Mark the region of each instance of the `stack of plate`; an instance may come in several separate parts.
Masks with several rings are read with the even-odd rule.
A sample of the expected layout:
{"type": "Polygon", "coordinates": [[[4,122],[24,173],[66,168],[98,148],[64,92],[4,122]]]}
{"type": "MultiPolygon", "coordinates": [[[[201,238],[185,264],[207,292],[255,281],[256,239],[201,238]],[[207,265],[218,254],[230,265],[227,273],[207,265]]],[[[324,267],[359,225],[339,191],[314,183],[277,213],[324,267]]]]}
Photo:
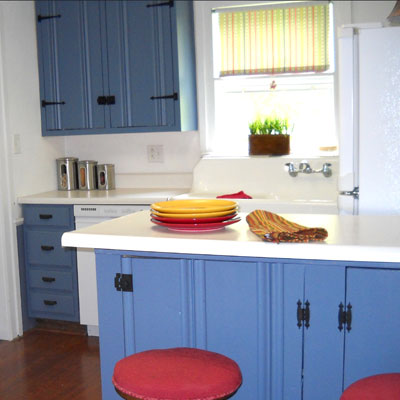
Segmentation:
{"type": "Polygon", "coordinates": [[[222,229],[226,226],[241,221],[237,214],[237,204],[235,201],[218,199],[191,199],[189,200],[176,200],[154,203],[151,206],[151,221],[156,224],[175,231],[198,232],[212,231],[222,229]]]}

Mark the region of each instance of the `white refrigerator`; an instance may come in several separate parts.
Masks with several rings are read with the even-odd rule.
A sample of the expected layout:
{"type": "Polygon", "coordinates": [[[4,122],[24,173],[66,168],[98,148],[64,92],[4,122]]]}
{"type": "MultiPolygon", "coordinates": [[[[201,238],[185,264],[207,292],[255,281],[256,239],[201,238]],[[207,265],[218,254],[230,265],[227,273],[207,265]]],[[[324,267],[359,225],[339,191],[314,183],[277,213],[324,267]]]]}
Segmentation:
{"type": "Polygon", "coordinates": [[[339,85],[339,140],[340,150],[339,165],[338,195],[339,214],[400,214],[400,27],[349,27],[340,28],[338,45],[339,85]]]}

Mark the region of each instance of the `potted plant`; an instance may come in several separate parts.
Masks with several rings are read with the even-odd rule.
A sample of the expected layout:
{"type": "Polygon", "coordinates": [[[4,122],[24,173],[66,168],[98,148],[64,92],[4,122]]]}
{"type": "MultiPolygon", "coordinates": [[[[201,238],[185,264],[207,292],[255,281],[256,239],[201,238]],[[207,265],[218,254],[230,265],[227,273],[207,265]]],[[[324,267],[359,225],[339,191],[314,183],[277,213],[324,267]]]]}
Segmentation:
{"type": "Polygon", "coordinates": [[[258,118],[249,124],[250,133],[249,138],[249,155],[287,155],[290,151],[290,141],[289,124],[287,119],[273,116],[265,117],[265,120],[258,118]]]}

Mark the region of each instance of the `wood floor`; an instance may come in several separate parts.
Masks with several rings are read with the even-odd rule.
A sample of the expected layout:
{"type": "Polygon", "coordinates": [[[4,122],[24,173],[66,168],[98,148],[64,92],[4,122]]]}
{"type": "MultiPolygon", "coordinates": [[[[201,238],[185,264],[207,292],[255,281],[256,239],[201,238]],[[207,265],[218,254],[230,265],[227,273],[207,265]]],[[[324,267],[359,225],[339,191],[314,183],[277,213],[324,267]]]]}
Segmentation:
{"type": "Polygon", "coordinates": [[[90,337],[80,334],[74,334],[34,329],[25,333],[23,337],[10,342],[0,340],[0,400],[101,400],[99,349],[98,338],[90,337]]]}

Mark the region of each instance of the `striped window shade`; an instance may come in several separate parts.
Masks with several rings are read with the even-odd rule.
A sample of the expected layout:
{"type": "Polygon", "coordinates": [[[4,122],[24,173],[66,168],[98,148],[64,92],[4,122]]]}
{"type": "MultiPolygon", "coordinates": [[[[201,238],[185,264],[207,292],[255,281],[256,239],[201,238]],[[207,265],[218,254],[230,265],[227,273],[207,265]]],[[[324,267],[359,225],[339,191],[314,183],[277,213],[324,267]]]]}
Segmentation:
{"type": "Polygon", "coordinates": [[[220,76],[259,74],[271,74],[312,72],[321,72],[329,69],[329,4],[296,7],[270,8],[249,11],[225,12],[219,12],[219,20],[221,59],[220,76]]]}

